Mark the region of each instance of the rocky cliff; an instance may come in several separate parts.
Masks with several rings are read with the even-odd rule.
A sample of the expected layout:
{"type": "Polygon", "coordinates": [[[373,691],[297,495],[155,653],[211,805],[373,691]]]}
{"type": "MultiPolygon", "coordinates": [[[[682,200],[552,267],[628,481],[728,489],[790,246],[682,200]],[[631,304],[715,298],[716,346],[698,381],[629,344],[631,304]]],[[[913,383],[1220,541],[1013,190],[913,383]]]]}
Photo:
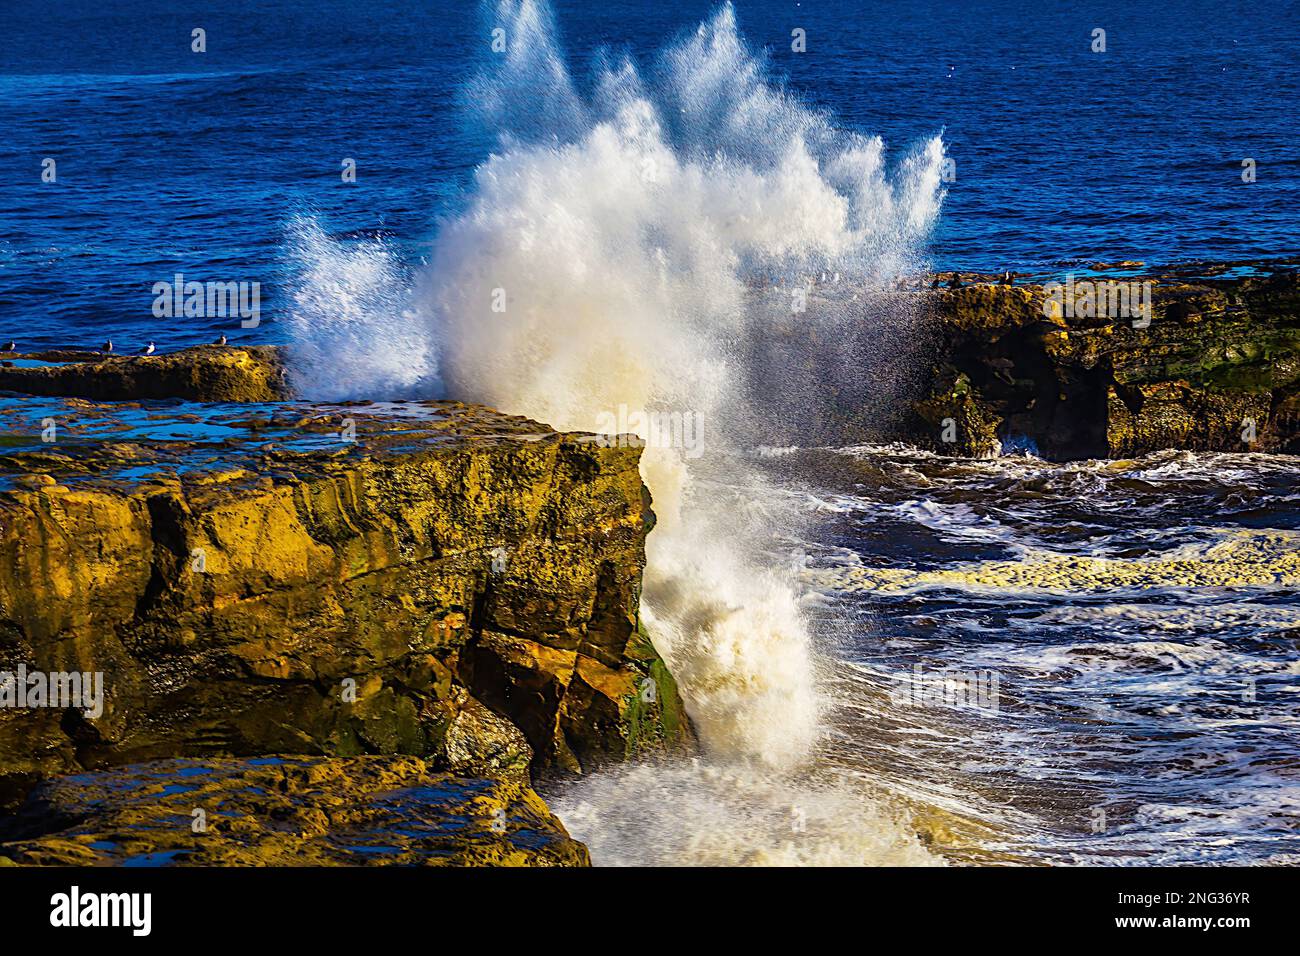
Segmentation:
{"type": "Polygon", "coordinates": [[[965,455],[988,455],[1001,446],[1020,444],[1053,458],[1126,457],[1164,448],[1234,451],[1300,451],[1300,274],[1291,262],[1246,267],[1190,266],[1175,270],[1110,269],[1076,276],[1059,288],[1046,281],[1009,285],[994,277],[938,277],[940,287],[912,293],[928,316],[930,364],[911,420],[898,436],[935,450],[965,455]]]}
{"type": "Polygon", "coordinates": [[[59,350],[25,355],[0,362],[0,391],[13,391],[32,395],[77,397],[105,401],[125,401],[174,398],[213,402],[267,402],[290,398],[282,350],[272,346],[203,346],[174,353],[145,356],[116,356],[77,350],[59,350]]]}
{"type": "MultiPolygon", "coordinates": [[[[11,807],[39,781],[68,772],[177,757],[394,754],[420,756],[432,770],[526,787],[530,774],[586,771],[602,763],[689,744],[690,729],[671,679],[638,625],[639,586],[653,513],[638,471],[639,447],[604,447],[585,434],[558,434],[540,423],[454,402],[329,405],[302,403],[102,402],[11,395],[0,401],[0,717],[0,797],[11,807]],[[85,697],[66,700],[72,679],[85,697]]],[[[275,366],[237,360],[239,375],[260,383],[275,366]]],[[[85,377],[57,380],[81,391],[85,377]]]]}

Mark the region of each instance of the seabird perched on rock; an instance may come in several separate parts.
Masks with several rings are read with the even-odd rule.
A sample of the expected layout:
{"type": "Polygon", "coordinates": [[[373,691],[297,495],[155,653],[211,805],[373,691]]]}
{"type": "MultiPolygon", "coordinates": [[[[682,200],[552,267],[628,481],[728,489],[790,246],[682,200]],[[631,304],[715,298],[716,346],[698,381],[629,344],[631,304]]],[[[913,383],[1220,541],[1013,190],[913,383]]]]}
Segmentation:
{"type": "Polygon", "coordinates": [[[155,343],[151,341],[146,347],[140,349],[139,353],[143,355],[152,355],[155,351],[155,343]]]}
{"type": "Polygon", "coordinates": [[[214,344],[220,346],[225,346],[227,343],[227,336],[223,333],[219,338],[214,344]]]}
{"type": "Polygon", "coordinates": [[[1005,270],[1002,279],[1002,284],[1005,285],[1010,286],[1014,284],[1014,278],[1010,270],[1005,270]]]}
{"type": "Polygon", "coordinates": [[[11,340],[3,348],[3,352],[16,352],[17,349],[16,342],[11,340]]]}
{"type": "Polygon", "coordinates": [[[960,273],[953,273],[950,278],[948,284],[948,288],[957,289],[961,288],[961,277],[960,273]]]}
{"type": "Polygon", "coordinates": [[[105,353],[112,353],[114,349],[114,345],[111,339],[107,339],[101,347],[101,351],[105,353]]]}

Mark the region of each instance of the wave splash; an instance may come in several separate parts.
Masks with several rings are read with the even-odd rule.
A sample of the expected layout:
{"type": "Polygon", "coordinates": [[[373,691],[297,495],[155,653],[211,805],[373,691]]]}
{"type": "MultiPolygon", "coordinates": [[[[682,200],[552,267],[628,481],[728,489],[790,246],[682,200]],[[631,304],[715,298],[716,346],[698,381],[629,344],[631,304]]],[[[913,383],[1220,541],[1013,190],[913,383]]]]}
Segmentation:
{"type": "Polygon", "coordinates": [[[367,240],[348,247],[332,239],[312,217],[299,215],[287,223],[287,247],[297,270],[296,291],[286,317],[292,349],[291,382],[299,394],[325,401],[370,398],[398,399],[427,397],[440,391],[434,330],[414,312],[409,275],[396,253],[382,240],[367,240]]]}
{"type": "MultiPolygon", "coordinates": [[[[600,53],[589,89],[580,90],[564,63],[550,9],[536,0],[504,0],[488,17],[504,33],[505,49],[469,87],[468,100],[500,145],[477,170],[463,210],[442,224],[428,266],[410,293],[419,328],[405,321],[370,330],[398,347],[399,367],[378,365],[379,383],[403,389],[436,383],[449,395],[536,418],[560,429],[594,431],[612,419],[647,439],[653,431],[635,424],[651,416],[689,415],[703,424],[704,455],[657,437],[643,451],[642,468],[660,522],[648,540],[643,609],[656,644],[677,677],[709,760],[762,778],[800,766],[818,747],[820,710],[810,638],[800,610],[800,585],[789,564],[770,559],[773,529],[796,520],[791,510],[724,507],[711,484],[717,474],[751,501],[771,497],[732,451],[775,418],[810,414],[802,399],[816,384],[792,375],[803,334],[790,334],[790,319],[827,326],[862,321],[862,306],[825,309],[815,319],[789,307],[817,276],[851,278],[855,287],[881,286],[915,263],[942,202],[940,138],[926,141],[889,169],[881,139],[846,131],[784,90],[742,41],[731,5],[664,50],[644,73],[629,58],[600,53]],[[782,348],[767,349],[780,325],[782,348]],[[765,342],[761,368],[753,342],[765,342]]],[[[325,349],[316,348],[304,391],[323,397],[355,397],[355,374],[339,375],[325,349]]],[[[319,302],[311,302],[309,343],[320,341],[340,325],[319,302]]],[[[372,249],[357,267],[378,275],[372,249]]]]}
{"type": "MultiPolygon", "coordinates": [[[[886,276],[899,270],[937,215],[942,145],[933,140],[908,159],[892,181],[885,174],[881,141],[843,131],[775,86],[739,37],[731,5],[663,53],[647,77],[627,58],[599,57],[591,96],[581,97],[563,64],[549,10],[531,0],[500,4],[494,20],[505,32],[506,52],[472,87],[483,121],[497,134],[501,149],[478,169],[469,207],[441,230],[424,297],[442,332],[442,359],[450,394],[473,398],[568,429],[593,429],[621,406],[693,413],[704,422],[710,452],[724,452],[729,435],[745,432],[765,409],[753,400],[740,343],[766,337],[766,315],[751,306],[750,281],[758,276],[784,279],[825,271],[886,276]]],[[[692,492],[697,467],[675,447],[646,447],[642,466],[661,521],[649,543],[645,596],[661,651],[680,675],[707,747],[784,766],[807,754],[815,739],[818,718],[807,644],[790,575],[763,568],[733,520],[725,538],[707,495],[692,492]]]]}

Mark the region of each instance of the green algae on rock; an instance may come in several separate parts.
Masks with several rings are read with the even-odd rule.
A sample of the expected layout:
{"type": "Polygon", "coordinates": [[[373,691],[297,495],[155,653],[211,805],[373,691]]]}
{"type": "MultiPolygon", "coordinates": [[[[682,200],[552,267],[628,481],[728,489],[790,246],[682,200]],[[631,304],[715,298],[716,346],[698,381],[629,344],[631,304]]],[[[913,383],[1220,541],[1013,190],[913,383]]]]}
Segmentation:
{"type": "Polygon", "coordinates": [[[633,666],[642,675],[634,695],[625,699],[627,707],[621,718],[626,729],[620,736],[626,741],[625,756],[630,759],[694,750],[698,743],[694,729],[686,712],[675,680],[655,647],[643,623],[638,623],[636,635],[629,643],[627,655],[633,666]]]}
{"type": "MultiPolygon", "coordinates": [[[[73,708],[0,710],[0,778],[11,800],[41,777],[82,769],[175,756],[293,754],[415,754],[464,774],[518,777],[524,769],[581,771],[628,755],[631,739],[645,734],[635,700],[652,662],[628,646],[635,636],[645,536],[654,519],[638,469],[639,447],[605,447],[586,435],[557,433],[535,422],[453,402],[323,405],[103,404],[31,398],[6,400],[0,414],[0,664],[38,670],[103,672],[104,713],[90,718],[73,708]],[[53,442],[40,440],[46,421],[57,422],[53,442]]],[[[659,698],[672,686],[660,676],[659,698]]]]}
{"type": "Polygon", "coordinates": [[[7,826],[0,847],[0,860],[27,865],[273,866],[370,865],[483,866],[589,866],[589,855],[526,783],[458,777],[434,771],[420,758],[367,756],[346,758],[172,759],[59,778],[41,784],[7,826]]]}

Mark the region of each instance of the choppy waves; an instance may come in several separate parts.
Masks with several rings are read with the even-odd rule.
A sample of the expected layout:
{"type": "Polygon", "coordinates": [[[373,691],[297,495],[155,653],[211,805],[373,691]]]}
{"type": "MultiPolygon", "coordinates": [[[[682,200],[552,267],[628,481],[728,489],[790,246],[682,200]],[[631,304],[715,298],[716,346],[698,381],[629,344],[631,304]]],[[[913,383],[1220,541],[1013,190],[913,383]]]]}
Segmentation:
{"type": "Polygon", "coordinates": [[[1300,460],[1288,456],[1161,453],[1132,461],[1057,463],[1019,457],[977,462],[950,460],[896,446],[795,452],[774,465],[822,519],[807,579],[821,590],[831,626],[846,611],[854,616],[837,645],[833,718],[844,732],[827,759],[871,776],[908,802],[937,807],[978,829],[972,842],[955,841],[943,851],[957,859],[1105,863],[1284,863],[1293,860],[1294,832],[1300,820],[1300,694],[1300,532],[1296,532],[1300,460]],[[998,682],[995,704],[912,692],[971,678],[998,682]]]}

